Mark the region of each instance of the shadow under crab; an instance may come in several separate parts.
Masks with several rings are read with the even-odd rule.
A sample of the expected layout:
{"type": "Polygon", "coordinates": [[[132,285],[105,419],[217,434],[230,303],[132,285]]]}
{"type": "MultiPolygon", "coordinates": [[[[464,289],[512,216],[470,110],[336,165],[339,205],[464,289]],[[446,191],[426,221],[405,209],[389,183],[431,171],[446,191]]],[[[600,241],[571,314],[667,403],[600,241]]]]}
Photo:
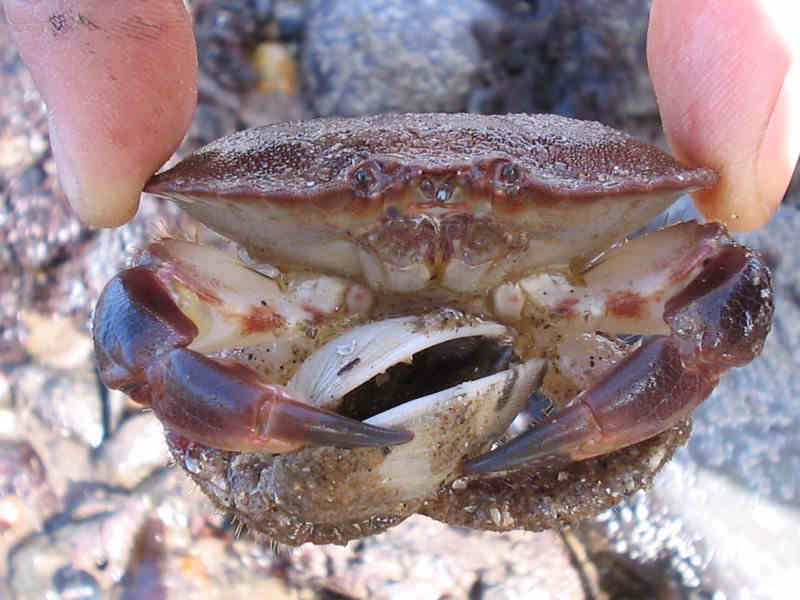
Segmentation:
{"type": "Polygon", "coordinates": [[[146,191],[175,200],[195,216],[245,247],[250,263],[188,242],[167,239],[152,243],[137,265],[114,278],[97,304],[94,334],[102,380],[150,406],[164,425],[174,457],[220,508],[233,512],[242,523],[286,544],[340,542],[382,531],[414,513],[481,529],[542,529],[576,521],[606,509],[628,493],[649,486],[654,474],[688,436],[690,415],[728,368],[744,366],[759,353],[772,322],[772,277],[760,257],[731,239],[721,224],[682,223],[629,240],[625,237],[665,209],[679,194],[715,183],[713,171],[684,167],[660,150],[600,125],[551,116],[383,115],[361,119],[329,119],[265,127],[216,141],[150,181],[146,191]],[[554,404],[521,432],[508,429],[538,389],[554,404]],[[627,333],[644,336],[639,343],[624,343],[627,333]]]}

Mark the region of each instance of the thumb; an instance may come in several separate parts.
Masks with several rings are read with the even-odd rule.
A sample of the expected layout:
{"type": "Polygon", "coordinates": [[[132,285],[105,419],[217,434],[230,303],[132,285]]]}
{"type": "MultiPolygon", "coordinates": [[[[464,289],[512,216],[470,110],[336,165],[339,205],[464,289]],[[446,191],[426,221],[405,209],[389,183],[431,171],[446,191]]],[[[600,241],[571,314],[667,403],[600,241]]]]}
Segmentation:
{"type": "Polygon", "coordinates": [[[129,220],[137,210],[140,191],[148,178],[172,153],[187,130],[196,100],[197,61],[189,14],[180,0],[3,0],[8,21],[23,59],[47,105],[51,142],[63,190],[72,206],[83,220],[93,226],[116,226],[129,220]]]}
{"type": "Polygon", "coordinates": [[[763,225],[776,210],[789,184],[800,150],[800,47],[795,31],[800,11],[796,2],[774,2],[770,0],[655,0],[652,6],[648,36],[648,61],[667,138],[675,153],[690,164],[710,166],[719,171],[721,178],[717,185],[696,195],[697,206],[707,217],[724,222],[733,230],[749,230],[763,225]]]}

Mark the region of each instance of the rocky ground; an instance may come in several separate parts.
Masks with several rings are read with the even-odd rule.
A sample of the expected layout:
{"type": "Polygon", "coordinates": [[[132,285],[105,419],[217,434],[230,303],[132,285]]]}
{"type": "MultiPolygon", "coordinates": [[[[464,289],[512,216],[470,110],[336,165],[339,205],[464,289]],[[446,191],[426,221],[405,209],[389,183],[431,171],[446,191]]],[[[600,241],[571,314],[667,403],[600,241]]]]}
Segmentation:
{"type": "MultiPolygon", "coordinates": [[[[412,518],[387,533],[339,547],[304,546],[275,552],[265,541],[242,535],[170,463],[159,423],[120,394],[103,389],[95,374],[88,325],[93,305],[104,284],[158,226],[187,230],[196,227],[171,207],[146,199],[133,223],[114,231],[86,229],[71,212],[58,188],[42,103],[16,53],[0,13],[0,433],[0,557],[0,597],[23,598],[327,598],[784,598],[800,578],[800,419],[797,352],[800,347],[800,257],[793,251],[800,228],[797,194],[791,194],[766,230],[745,236],[774,265],[777,287],[776,323],[762,357],[747,368],[730,374],[698,412],[691,441],[661,473],[650,493],[638,492],[618,507],[574,529],[560,532],[492,534],[448,527],[422,517],[412,518]]],[[[658,141],[658,116],[642,59],[647,1],[514,2],[502,0],[446,3],[435,0],[193,1],[201,67],[199,107],[180,154],[236,129],[290,118],[386,111],[448,110],[554,112],[601,120],[658,141]]],[[[687,202],[677,212],[692,213],[687,202]]]]}

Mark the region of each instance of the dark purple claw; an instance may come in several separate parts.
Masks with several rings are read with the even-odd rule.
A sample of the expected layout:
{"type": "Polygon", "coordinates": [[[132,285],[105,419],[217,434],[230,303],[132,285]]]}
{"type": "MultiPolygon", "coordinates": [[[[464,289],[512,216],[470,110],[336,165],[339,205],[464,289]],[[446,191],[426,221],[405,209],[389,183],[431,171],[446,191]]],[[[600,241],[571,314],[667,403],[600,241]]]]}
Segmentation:
{"type": "Polygon", "coordinates": [[[177,349],[149,369],[148,378],[150,382],[153,411],[167,427],[195,441],[225,450],[242,451],[283,452],[307,445],[336,446],[346,448],[364,446],[378,447],[405,443],[414,436],[409,432],[380,428],[309,405],[292,395],[284,386],[266,383],[257,372],[241,364],[220,361],[186,349],[177,349]]]}
{"type": "Polygon", "coordinates": [[[110,387],[123,390],[140,403],[151,406],[158,417],[168,428],[192,440],[221,449],[239,451],[284,452],[306,445],[323,445],[347,448],[363,446],[383,447],[407,442],[414,436],[409,432],[380,428],[309,405],[293,395],[283,386],[269,384],[255,371],[245,366],[209,358],[186,348],[197,335],[197,327],[176,305],[155,272],[145,267],[137,267],[122,272],[109,283],[98,301],[94,325],[94,339],[101,380],[110,387]]]}
{"type": "Polygon", "coordinates": [[[104,384],[111,388],[120,389],[142,404],[150,404],[145,371],[149,365],[159,360],[160,355],[190,344],[197,334],[197,326],[182,313],[154,272],[144,267],[136,267],[121,272],[107,284],[97,303],[93,327],[94,343],[100,377],[104,384]]]}
{"type": "Polygon", "coordinates": [[[671,337],[657,336],[649,339],[636,351],[616,366],[601,382],[579,395],[571,406],[553,416],[550,420],[519,436],[506,445],[466,463],[465,472],[482,473],[505,470],[520,464],[563,464],[607,453],[652,437],[686,418],[709,394],[718,380],[716,376],[687,371],[682,364],[677,346],[671,337]]]}
{"type": "Polygon", "coordinates": [[[709,259],[701,273],[682,291],[666,303],[664,319],[673,331],[672,336],[654,336],[609,372],[602,381],[579,395],[572,405],[505,445],[465,463],[466,473],[485,473],[507,470],[519,465],[557,465],[604,454],[643,441],[675,425],[690,415],[713,390],[721,376],[728,368],[745,365],[758,355],[769,331],[773,312],[772,284],[769,270],[755,253],[737,244],[722,245],[717,254],[709,259]]]}

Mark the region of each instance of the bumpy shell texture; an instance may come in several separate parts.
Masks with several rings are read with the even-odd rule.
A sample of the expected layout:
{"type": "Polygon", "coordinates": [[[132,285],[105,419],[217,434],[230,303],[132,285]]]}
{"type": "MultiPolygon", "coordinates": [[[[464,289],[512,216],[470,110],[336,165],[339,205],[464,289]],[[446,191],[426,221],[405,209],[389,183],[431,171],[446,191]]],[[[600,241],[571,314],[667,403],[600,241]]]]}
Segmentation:
{"type": "MultiPolygon", "coordinates": [[[[325,119],[279,124],[243,131],[209,144],[166,173],[153,177],[145,191],[167,194],[172,190],[187,195],[252,195],[300,199],[351,190],[350,168],[360,160],[383,160],[388,165],[407,168],[413,165],[430,172],[469,171],[477,157],[487,160],[500,157],[518,162],[527,175],[519,184],[520,191],[534,191],[543,195],[573,199],[701,187],[713,183],[717,176],[709,169],[690,170],[656,147],[596,122],[585,122],[553,115],[519,115],[489,116],[466,114],[398,114],[349,119],[325,119]]],[[[398,172],[398,178],[409,174],[398,172]]]]}
{"type": "MultiPolygon", "coordinates": [[[[447,523],[479,529],[502,531],[517,529],[537,531],[573,524],[611,507],[636,490],[649,488],[656,473],[688,439],[691,426],[686,422],[644,442],[608,455],[572,464],[561,469],[544,469],[538,472],[525,471],[471,480],[457,479],[414,508],[419,513],[447,523]]],[[[175,436],[168,436],[167,440],[176,459],[219,508],[233,513],[238,520],[253,531],[266,533],[271,539],[291,546],[307,542],[340,544],[387,530],[412,514],[409,510],[377,515],[364,520],[348,520],[346,516],[348,502],[360,506],[371,490],[338,490],[335,502],[342,511],[342,520],[336,524],[316,522],[287,511],[268,490],[276,468],[276,457],[228,452],[189,443],[175,436]]],[[[325,481],[327,474],[326,464],[311,460],[300,485],[309,494],[303,483],[315,480],[325,481]]],[[[337,459],[347,464],[348,452],[342,451],[337,459]]],[[[322,450],[308,450],[312,455],[322,450]]]]}

